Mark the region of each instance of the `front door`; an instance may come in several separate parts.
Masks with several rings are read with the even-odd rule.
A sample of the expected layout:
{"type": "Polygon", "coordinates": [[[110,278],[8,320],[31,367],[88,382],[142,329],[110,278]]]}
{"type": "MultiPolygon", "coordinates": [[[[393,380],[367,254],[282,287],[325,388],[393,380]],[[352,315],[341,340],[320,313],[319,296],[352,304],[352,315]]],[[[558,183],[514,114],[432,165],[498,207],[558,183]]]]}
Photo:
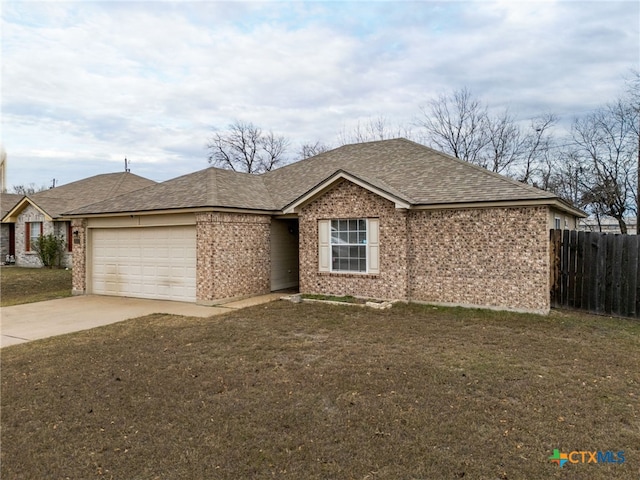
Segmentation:
{"type": "Polygon", "coordinates": [[[299,244],[298,219],[277,219],[273,218],[271,224],[271,291],[286,289],[297,288],[299,284],[299,244]]]}

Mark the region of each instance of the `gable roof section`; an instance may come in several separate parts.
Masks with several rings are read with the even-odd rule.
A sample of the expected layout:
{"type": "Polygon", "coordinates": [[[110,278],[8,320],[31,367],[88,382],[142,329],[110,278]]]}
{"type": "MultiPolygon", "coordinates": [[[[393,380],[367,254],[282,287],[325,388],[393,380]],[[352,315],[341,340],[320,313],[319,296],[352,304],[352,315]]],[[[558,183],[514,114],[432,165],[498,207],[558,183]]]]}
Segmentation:
{"type": "Polygon", "coordinates": [[[287,214],[295,212],[298,207],[311,201],[320,196],[333,187],[344,180],[349,181],[366,189],[394,203],[397,208],[410,208],[411,204],[410,200],[403,198],[402,194],[397,193],[388,187],[374,179],[362,178],[352,174],[343,170],[339,170],[316,186],[296,199],[295,201],[282,208],[283,213],[287,214]]]}
{"type": "Polygon", "coordinates": [[[265,181],[278,196],[277,201],[284,206],[292,203],[302,192],[306,192],[341,168],[360,178],[371,178],[386,185],[388,189],[399,192],[414,205],[429,205],[514,200],[553,199],[555,195],[507,178],[406,139],[395,139],[342,146],[336,149],[265,174],[265,181]]]}
{"type": "Polygon", "coordinates": [[[260,176],[256,175],[231,171],[211,167],[206,169],[189,174],[157,184],[131,194],[84,206],[69,212],[73,215],[149,211],[215,207],[273,211],[278,210],[274,204],[260,176]]]}
{"type": "Polygon", "coordinates": [[[24,198],[24,195],[18,194],[0,193],[0,220],[15,207],[22,198],[24,198]]]}
{"type": "Polygon", "coordinates": [[[443,208],[457,205],[510,204],[517,205],[548,204],[581,216],[580,211],[563,202],[554,194],[521,183],[405,139],[395,139],[347,145],[260,175],[241,173],[213,167],[152,186],[138,192],[75,209],[69,214],[82,215],[152,211],[193,208],[232,208],[278,212],[290,212],[332,186],[337,181],[350,180],[394,202],[400,208],[443,208]]]}
{"type": "Polygon", "coordinates": [[[65,212],[96,201],[114,197],[135,191],[148,186],[156,184],[156,182],[128,172],[118,172],[120,173],[101,174],[37,193],[24,198],[8,212],[3,217],[2,221],[14,221],[21,211],[29,205],[32,205],[42,212],[47,220],[52,220],[63,217],[65,212]]]}

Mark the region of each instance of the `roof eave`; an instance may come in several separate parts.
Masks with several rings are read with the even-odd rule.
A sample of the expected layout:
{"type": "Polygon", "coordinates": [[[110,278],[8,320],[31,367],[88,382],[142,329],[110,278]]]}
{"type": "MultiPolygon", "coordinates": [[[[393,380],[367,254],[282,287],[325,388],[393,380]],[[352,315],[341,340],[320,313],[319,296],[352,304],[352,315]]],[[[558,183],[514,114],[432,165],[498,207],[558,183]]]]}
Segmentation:
{"type": "Polygon", "coordinates": [[[70,219],[85,218],[113,217],[130,216],[143,216],[164,214],[187,213],[221,212],[234,213],[245,213],[265,215],[273,215],[282,213],[278,210],[222,206],[206,206],[204,207],[184,207],[149,210],[125,211],[104,212],[82,213],[66,213],[64,216],[70,219]]]}
{"type": "Polygon", "coordinates": [[[577,217],[582,218],[588,216],[582,211],[572,206],[558,198],[542,198],[538,199],[521,199],[499,200],[487,201],[465,202],[439,203],[421,204],[416,204],[411,207],[412,210],[439,210],[479,208],[510,207],[523,207],[546,206],[553,207],[577,217]]]}

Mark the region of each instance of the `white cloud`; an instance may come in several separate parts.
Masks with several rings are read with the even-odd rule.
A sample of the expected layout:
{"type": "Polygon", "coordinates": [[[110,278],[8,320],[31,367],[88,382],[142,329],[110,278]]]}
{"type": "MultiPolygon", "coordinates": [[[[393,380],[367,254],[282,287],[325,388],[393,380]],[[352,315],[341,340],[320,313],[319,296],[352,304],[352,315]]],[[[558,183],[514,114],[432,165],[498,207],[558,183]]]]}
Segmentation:
{"type": "Polygon", "coordinates": [[[507,107],[523,118],[550,110],[567,116],[578,114],[614,97],[622,87],[622,76],[639,63],[638,3],[634,2],[501,2],[354,2],[350,3],[226,2],[108,2],[3,4],[3,43],[2,138],[9,155],[11,183],[40,182],[34,175],[50,175],[49,163],[55,162],[70,180],[121,168],[125,154],[152,178],[160,180],[206,167],[205,143],[212,128],[223,128],[235,119],[247,120],[290,137],[295,142],[322,140],[331,143],[339,132],[369,117],[384,116],[392,123],[409,122],[425,100],[443,91],[467,86],[495,107],[507,107]]]}

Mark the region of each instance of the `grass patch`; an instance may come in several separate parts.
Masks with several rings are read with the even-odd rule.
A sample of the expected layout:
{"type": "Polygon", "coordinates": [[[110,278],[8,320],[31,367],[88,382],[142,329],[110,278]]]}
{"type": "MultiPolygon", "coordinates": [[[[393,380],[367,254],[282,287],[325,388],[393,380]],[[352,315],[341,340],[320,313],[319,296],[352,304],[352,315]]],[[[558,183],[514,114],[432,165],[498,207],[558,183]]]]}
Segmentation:
{"type": "Polygon", "coordinates": [[[37,268],[5,267],[0,267],[0,274],[1,306],[7,306],[41,301],[71,296],[72,286],[72,270],[37,268]]]}
{"type": "Polygon", "coordinates": [[[4,348],[2,352],[1,478],[154,478],[460,479],[636,478],[640,468],[640,322],[563,313],[543,316],[398,304],[391,310],[347,309],[332,305],[276,302],[206,319],[154,315],[70,335],[4,348]],[[625,450],[626,463],[619,465],[570,464],[561,469],[547,460],[556,447],[565,453],[574,450],[625,450]]]}

